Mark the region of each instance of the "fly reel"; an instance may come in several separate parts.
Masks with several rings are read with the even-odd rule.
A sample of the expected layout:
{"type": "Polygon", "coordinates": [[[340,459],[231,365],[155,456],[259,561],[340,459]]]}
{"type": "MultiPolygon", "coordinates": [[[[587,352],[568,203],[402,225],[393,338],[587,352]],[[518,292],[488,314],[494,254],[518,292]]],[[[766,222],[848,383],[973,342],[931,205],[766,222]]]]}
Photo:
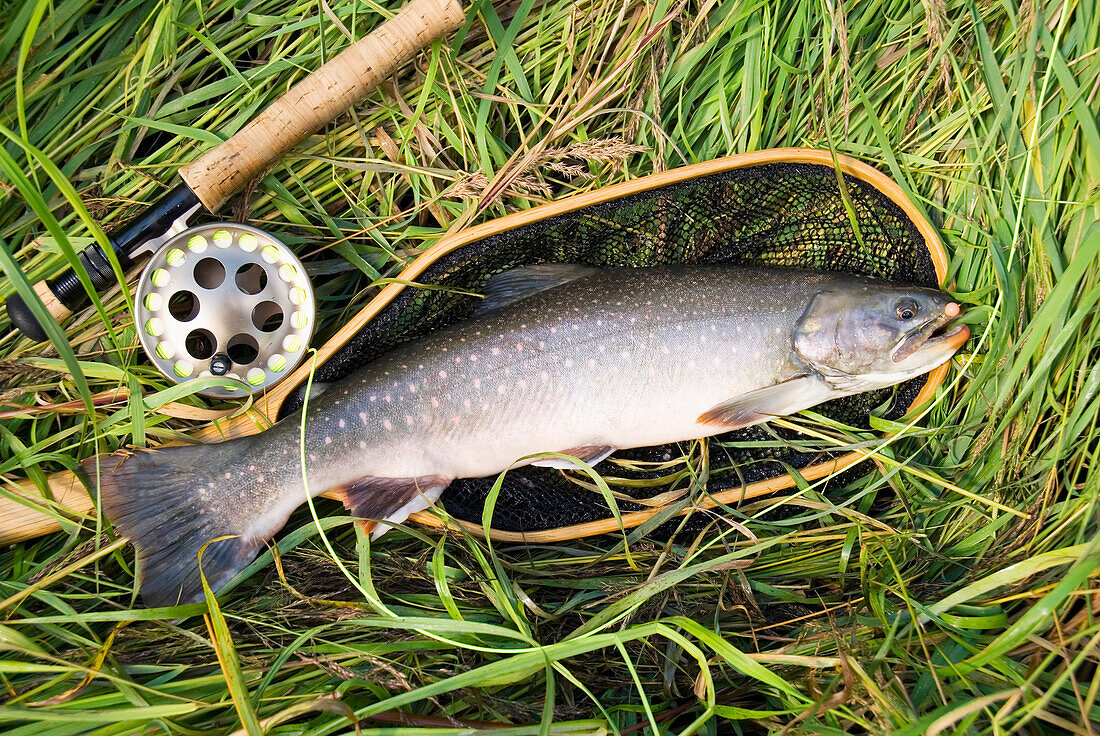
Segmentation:
{"type": "Polygon", "coordinates": [[[233,379],[198,392],[212,398],[238,398],[262,392],[286,377],[304,358],[316,323],[316,306],[312,286],[302,263],[283,243],[260,229],[233,223],[213,223],[187,229],[167,241],[145,266],[137,286],[135,298],[137,330],[141,344],[154,365],[168,378],[178,383],[218,375],[233,379]]]}

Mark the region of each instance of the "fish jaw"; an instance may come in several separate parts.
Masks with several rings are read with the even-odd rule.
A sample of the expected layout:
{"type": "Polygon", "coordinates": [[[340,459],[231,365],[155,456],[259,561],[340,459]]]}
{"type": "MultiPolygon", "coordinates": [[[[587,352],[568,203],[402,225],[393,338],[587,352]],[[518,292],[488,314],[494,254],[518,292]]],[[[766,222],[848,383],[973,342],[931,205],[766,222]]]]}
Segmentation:
{"type": "Polygon", "coordinates": [[[896,362],[899,374],[908,374],[909,378],[924,374],[950,360],[969,338],[970,332],[968,327],[960,324],[951,326],[942,333],[935,333],[930,337],[918,348],[906,357],[896,362]]]}
{"type": "MultiPolygon", "coordinates": [[[[964,325],[955,323],[956,318],[961,314],[961,309],[957,303],[951,302],[944,307],[943,312],[931,319],[919,330],[905,337],[892,354],[892,358],[895,363],[902,363],[912,356],[921,355],[925,362],[934,361],[939,353],[946,351],[949,357],[959,350],[969,337],[970,333],[969,328],[964,325]]],[[[945,358],[934,364],[938,366],[945,358]]]]}

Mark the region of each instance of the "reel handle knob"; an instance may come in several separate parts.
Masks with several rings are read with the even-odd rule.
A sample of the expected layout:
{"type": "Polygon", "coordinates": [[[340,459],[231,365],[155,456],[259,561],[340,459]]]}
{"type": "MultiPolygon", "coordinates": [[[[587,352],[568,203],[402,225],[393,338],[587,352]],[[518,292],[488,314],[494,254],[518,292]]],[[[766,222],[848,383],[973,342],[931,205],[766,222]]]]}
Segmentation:
{"type": "Polygon", "coordinates": [[[228,355],[224,353],[217,353],[210,359],[209,368],[211,374],[218,376],[222,376],[226,374],[232,366],[232,362],[228,355]]]}

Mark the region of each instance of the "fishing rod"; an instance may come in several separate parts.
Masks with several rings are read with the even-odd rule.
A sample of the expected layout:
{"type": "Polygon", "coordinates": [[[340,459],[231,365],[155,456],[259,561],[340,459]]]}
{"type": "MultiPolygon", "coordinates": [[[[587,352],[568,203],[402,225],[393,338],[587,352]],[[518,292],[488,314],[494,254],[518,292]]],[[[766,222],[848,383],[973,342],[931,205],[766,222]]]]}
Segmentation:
{"type": "MultiPolygon", "coordinates": [[[[179,171],[180,182],[127,225],[107,235],[112,250],[124,272],[144,253],[152,253],[174,236],[187,228],[188,220],[201,211],[215,215],[227,200],[303,140],[366,96],[414,54],[440,36],[458,29],[466,20],[459,0],[414,0],[398,14],[306,77],[230,138],[179,171]]],[[[51,318],[61,322],[90,299],[76,271],[71,269],[52,279],[39,281],[32,288],[51,318]]],[[[78,254],[79,268],[85,271],[96,291],[103,291],[117,282],[109,257],[96,243],[78,254]]],[[[30,306],[18,295],[9,296],[6,303],[7,315],[18,330],[35,341],[47,340],[46,332],[30,306]]]]}

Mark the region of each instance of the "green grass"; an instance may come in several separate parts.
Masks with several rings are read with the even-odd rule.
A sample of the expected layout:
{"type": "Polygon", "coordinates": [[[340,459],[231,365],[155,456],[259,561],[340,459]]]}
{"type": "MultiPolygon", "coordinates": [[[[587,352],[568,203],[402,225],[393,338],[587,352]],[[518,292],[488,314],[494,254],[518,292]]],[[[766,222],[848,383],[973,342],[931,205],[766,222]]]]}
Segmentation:
{"type": "MultiPolygon", "coordinates": [[[[267,552],[217,607],[142,610],[133,596],[131,552],[110,542],[101,519],[0,551],[0,728],[10,735],[165,732],[193,734],[465,733],[506,724],[499,734],[704,733],[1090,734],[1100,731],[1098,473],[1091,470],[1098,444],[1100,252],[1100,15],[1094,3],[781,2],[520,2],[475,5],[467,31],[419,56],[396,80],[288,156],[232,213],[276,233],[308,259],[316,274],[324,340],[406,263],[446,232],[517,209],[694,161],[773,146],[807,145],[855,155],[891,174],[940,231],[950,254],[950,282],[971,304],[972,350],[959,357],[938,402],[850,481],[823,494],[817,486],[749,503],[691,543],[637,543],[625,554],[603,539],[525,548],[410,528],[369,544],[331,503],[317,504],[327,542],[307,514],[298,516],[280,541],[277,565],[267,552]],[[645,150],[618,149],[616,137],[645,150]]],[[[325,7],[357,38],[383,19],[372,4],[270,0],[84,2],[0,1],[0,297],[60,269],[77,250],[163,192],[179,166],[234,130],[348,41],[325,7]]],[[[141,358],[125,298],[116,291],[58,332],[53,348],[22,341],[0,316],[0,411],[27,410],[0,420],[0,473],[4,479],[40,478],[98,450],[163,442],[198,424],[159,412],[171,389],[141,358]],[[120,404],[95,403],[96,394],[123,386],[131,392],[120,404]],[[32,407],[72,401],[88,407],[86,414],[32,407]]],[[[836,444],[874,439],[798,418],[790,420],[836,444]]]]}

